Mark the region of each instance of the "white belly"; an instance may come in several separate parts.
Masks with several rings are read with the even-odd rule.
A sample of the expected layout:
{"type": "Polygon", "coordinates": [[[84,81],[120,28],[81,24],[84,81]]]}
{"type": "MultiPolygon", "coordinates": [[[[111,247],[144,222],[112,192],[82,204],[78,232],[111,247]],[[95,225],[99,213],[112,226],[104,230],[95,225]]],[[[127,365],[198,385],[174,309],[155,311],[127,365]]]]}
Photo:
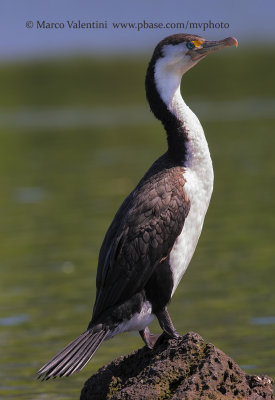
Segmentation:
{"type": "Polygon", "coordinates": [[[152,306],[150,302],[149,301],[145,301],[140,312],[133,315],[131,319],[127,321],[120,323],[115,330],[114,330],[108,335],[107,339],[109,339],[113,337],[119,333],[138,330],[139,331],[144,329],[154,320],[155,316],[152,312],[152,306]]]}
{"type": "Polygon", "coordinates": [[[200,179],[197,174],[192,170],[187,167],[184,176],[186,180],[185,187],[186,192],[190,200],[191,205],[189,213],[185,221],[183,229],[180,235],[177,239],[173,247],[169,257],[169,262],[172,270],[174,286],[173,284],[172,296],[173,295],[178,285],[190,262],[195,250],[199,238],[201,233],[206,212],[207,211],[213,188],[213,173],[208,174],[207,178],[200,179]]]}

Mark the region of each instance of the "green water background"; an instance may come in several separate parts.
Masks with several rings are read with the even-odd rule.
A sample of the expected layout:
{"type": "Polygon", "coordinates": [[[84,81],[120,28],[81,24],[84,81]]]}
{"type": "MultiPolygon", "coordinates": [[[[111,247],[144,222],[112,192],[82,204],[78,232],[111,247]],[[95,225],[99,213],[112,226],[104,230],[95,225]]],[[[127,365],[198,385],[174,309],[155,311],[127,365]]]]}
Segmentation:
{"type": "MultiPolygon", "coordinates": [[[[85,330],[90,318],[95,294],[95,281],[98,252],[105,233],[117,208],[151,164],[166,148],[165,135],[161,126],[146,109],[144,78],[148,58],[90,59],[80,57],[0,64],[0,216],[0,397],[4,399],[78,399],[84,381],[101,366],[116,357],[141,347],[142,343],[137,333],[123,334],[103,344],[90,364],[80,373],[68,379],[40,382],[35,377],[36,370],[68,342],[85,330]],[[91,111],[96,119],[83,124],[82,111],[87,116],[91,111]],[[70,116],[75,114],[79,117],[71,123],[70,116]],[[50,113],[42,118],[39,112],[50,113]]],[[[197,250],[184,278],[177,290],[169,309],[177,330],[183,334],[190,330],[195,331],[230,355],[249,373],[266,374],[275,377],[274,215],[275,179],[274,149],[275,145],[274,85],[273,68],[275,60],[275,52],[231,49],[207,58],[184,77],[182,88],[183,97],[196,112],[204,127],[212,156],[215,174],[214,193],[197,250]],[[200,104],[209,105],[204,113],[200,104]]],[[[160,331],[155,322],[152,330],[160,331]]]]}

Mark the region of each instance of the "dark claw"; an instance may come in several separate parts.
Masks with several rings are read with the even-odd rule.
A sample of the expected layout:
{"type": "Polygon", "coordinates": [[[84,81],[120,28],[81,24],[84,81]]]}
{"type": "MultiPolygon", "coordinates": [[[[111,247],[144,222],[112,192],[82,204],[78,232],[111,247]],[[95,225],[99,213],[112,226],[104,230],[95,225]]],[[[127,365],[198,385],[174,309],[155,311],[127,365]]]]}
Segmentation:
{"type": "Polygon", "coordinates": [[[164,332],[168,337],[169,338],[176,338],[180,336],[177,332],[175,328],[168,312],[167,308],[164,309],[164,310],[156,314],[157,317],[160,325],[164,332]]]}
{"type": "Polygon", "coordinates": [[[164,310],[156,314],[157,317],[160,325],[163,330],[163,334],[151,334],[148,327],[147,327],[143,330],[139,331],[140,335],[142,338],[145,344],[148,348],[152,349],[156,346],[163,343],[169,339],[173,338],[177,338],[180,337],[180,336],[176,330],[169,315],[167,308],[164,309],[164,310]]]}

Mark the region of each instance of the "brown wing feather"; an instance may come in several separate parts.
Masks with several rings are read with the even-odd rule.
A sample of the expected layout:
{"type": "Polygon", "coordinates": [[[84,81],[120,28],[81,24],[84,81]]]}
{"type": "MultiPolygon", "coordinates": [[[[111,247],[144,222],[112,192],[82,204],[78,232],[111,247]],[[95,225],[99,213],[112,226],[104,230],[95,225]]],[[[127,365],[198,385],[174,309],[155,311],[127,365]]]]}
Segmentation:
{"type": "Polygon", "coordinates": [[[183,227],[185,219],[189,211],[190,203],[184,190],[185,181],[183,175],[185,167],[175,166],[166,154],[155,162],[135,189],[126,199],[118,211],[104,239],[100,252],[97,279],[97,293],[93,316],[93,320],[97,319],[103,311],[116,304],[120,304],[144,288],[157,265],[168,256],[176,239],[179,235],[183,227]]]}

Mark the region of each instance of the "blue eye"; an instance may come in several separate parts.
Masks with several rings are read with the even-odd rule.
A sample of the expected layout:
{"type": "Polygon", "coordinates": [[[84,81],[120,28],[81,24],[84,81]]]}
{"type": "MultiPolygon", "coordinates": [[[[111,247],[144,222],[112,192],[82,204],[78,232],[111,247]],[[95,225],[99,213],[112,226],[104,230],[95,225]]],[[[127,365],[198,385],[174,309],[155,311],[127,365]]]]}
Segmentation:
{"type": "Polygon", "coordinates": [[[191,50],[192,49],[195,47],[194,43],[190,42],[187,42],[186,47],[191,50]]]}

